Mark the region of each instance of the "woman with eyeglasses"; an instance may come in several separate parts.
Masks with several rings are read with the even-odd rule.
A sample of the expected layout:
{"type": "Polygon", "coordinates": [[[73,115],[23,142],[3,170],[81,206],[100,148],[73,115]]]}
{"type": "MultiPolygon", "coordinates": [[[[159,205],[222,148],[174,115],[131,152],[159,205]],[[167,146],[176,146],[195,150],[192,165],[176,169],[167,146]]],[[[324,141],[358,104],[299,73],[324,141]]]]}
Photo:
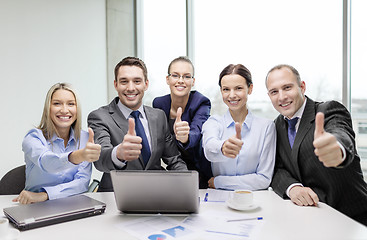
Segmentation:
{"type": "Polygon", "coordinates": [[[87,191],[92,171],[92,167],[91,162],[98,160],[102,146],[94,143],[93,139],[94,135],[92,129],[88,129],[89,133],[81,129],[81,108],[76,93],[68,84],[62,83],[57,83],[50,88],[46,96],[42,118],[40,124],[37,128],[31,129],[26,135],[22,144],[22,149],[24,153],[26,165],[26,178],[25,189],[13,201],[25,204],[66,197],[72,195],[79,194],[87,191]]]}
{"type": "Polygon", "coordinates": [[[165,112],[171,133],[175,138],[182,157],[186,163],[189,170],[197,170],[199,173],[199,188],[207,188],[207,182],[212,175],[211,170],[210,163],[206,160],[202,150],[201,141],[202,136],[201,133],[203,123],[209,118],[211,105],[210,100],[199,92],[191,90],[195,83],[194,72],[194,67],[191,61],[186,57],[181,56],[175,59],[169,64],[166,82],[170,89],[170,94],[158,97],[153,100],[153,107],[161,109],[165,112]]]}
{"type": "Polygon", "coordinates": [[[256,190],[268,188],[272,178],[275,160],[276,140],[276,133],[275,126],[273,121],[255,116],[247,107],[247,100],[253,89],[252,77],[250,71],[244,66],[240,64],[235,65],[230,64],[220,73],[219,80],[219,84],[223,101],[228,107],[228,111],[222,116],[211,116],[203,126],[203,146],[205,155],[208,160],[212,162],[212,169],[214,177],[209,180],[209,187],[212,188],[233,190],[240,189],[256,190]]]}

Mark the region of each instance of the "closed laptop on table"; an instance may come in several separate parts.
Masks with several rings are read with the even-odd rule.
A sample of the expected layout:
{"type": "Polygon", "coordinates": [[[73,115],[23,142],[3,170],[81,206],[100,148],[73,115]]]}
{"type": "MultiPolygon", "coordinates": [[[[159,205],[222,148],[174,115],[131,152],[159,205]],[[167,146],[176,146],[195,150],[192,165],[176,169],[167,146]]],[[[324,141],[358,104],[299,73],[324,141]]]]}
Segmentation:
{"type": "Polygon", "coordinates": [[[111,174],[112,182],[114,190],[116,203],[119,210],[126,213],[197,213],[199,208],[199,197],[198,176],[198,172],[194,171],[138,171],[114,170],[110,172],[111,174]]]}
{"type": "Polygon", "coordinates": [[[105,211],[106,204],[84,195],[75,195],[75,196],[35,203],[26,205],[21,205],[2,209],[6,217],[8,217],[15,227],[21,230],[26,230],[58,223],[101,214],[105,211]]]}

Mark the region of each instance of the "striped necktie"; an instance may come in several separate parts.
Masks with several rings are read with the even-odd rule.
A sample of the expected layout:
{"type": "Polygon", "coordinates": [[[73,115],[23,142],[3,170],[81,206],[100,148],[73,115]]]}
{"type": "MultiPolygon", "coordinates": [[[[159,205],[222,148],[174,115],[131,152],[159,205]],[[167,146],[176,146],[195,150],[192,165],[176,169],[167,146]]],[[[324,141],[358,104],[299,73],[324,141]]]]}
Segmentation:
{"type": "Polygon", "coordinates": [[[291,148],[293,147],[294,142],[296,134],[296,129],[295,127],[297,123],[299,118],[297,117],[290,120],[286,120],[288,121],[288,137],[291,148]]]}

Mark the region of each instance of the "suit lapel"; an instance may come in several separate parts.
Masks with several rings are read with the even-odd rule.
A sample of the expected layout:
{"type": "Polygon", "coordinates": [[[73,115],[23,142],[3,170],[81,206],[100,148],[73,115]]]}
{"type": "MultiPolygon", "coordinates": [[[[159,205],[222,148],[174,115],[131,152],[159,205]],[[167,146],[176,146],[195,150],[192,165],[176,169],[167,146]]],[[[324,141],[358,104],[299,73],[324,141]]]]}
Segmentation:
{"type": "Polygon", "coordinates": [[[307,99],[307,102],[304,111],[302,115],[301,121],[296,135],[294,144],[293,149],[294,152],[298,152],[301,144],[304,138],[308,132],[311,128],[313,123],[315,120],[315,103],[311,99],[307,99]]]}
{"type": "Polygon", "coordinates": [[[278,134],[280,135],[279,137],[280,139],[284,139],[284,141],[282,141],[284,144],[284,149],[286,149],[287,155],[289,155],[290,157],[292,149],[290,147],[288,136],[288,127],[286,123],[286,121],[282,115],[280,115],[280,120],[279,118],[280,126],[280,130],[278,134]]]}
{"type": "MultiPolygon", "coordinates": [[[[315,120],[315,102],[308,98],[307,99],[306,105],[302,116],[301,121],[296,135],[292,151],[292,162],[296,163],[298,165],[298,157],[300,149],[301,144],[304,140],[306,136],[312,128],[313,124],[315,120]]],[[[299,170],[298,166],[297,168],[299,170]]],[[[312,134],[314,133],[309,133],[312,134]]]]}
{"type": "MultiPolygon", "coordinates": [[[[158,119],[156,114],[154,114],[153,109],[145,106],[144,107],[145,114],[147,118],[149,131],[150,135],[151,145],[151,155],[150,159],[155,159],[155,157],[154,155],[156,151],[155,150],[157,143],[158,129],[158,119]]],[[[146,167],[147,168],[153,163],[149,160],[146,167]]]]}
{"type": "Polygon", "coordinates": [[[127,133],[128,125],[128,121],[125,117],[120,110],[117,105],[117,101],[119,101],[119,98],[117,97],[110,103],[109,108],[109,112],[112,118],[115,122],[118,127],[126,134],[127,133]]]}
{"type": "Polygon", "coordinates": [[[283,161],[283,164],[287,166],[286,168],[288,168],[292,169],[292,175],[294,174],[297,179],[300,179],[300,173],[298,164],[296,159],[292,157],[292,150],[290,146],[288,137],[288,133],[287,129],[288,129],[287,123],[283,115],[279,115],[276,119],[275,121],[277,134],[277,158],[280,158],[275,161],[283,161]]]}

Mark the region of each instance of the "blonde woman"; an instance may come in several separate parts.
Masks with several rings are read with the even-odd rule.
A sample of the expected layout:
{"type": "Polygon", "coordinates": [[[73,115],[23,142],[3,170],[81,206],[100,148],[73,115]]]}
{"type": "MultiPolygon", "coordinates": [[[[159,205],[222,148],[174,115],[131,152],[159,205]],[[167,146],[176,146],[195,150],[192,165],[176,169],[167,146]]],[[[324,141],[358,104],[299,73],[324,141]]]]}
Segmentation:
{"type": "Polygon", "coordinates": [[[93,142],[94,133],[90,128],[88,132],[81,130],[81,111],[77,96],[74,90],[67,83],[57,83],[51,87],[47,94],[42,117],[40,124],[37,128],[31,129],[26,135],[22,144],[22,149],[24,153],[26,165],[26,178],[25,189],[12,201],[26,204],[65,197],[85,192],[88,188],[92,170],[91,162],[98,160],[100,153],[101,146],[93,142]]]}

